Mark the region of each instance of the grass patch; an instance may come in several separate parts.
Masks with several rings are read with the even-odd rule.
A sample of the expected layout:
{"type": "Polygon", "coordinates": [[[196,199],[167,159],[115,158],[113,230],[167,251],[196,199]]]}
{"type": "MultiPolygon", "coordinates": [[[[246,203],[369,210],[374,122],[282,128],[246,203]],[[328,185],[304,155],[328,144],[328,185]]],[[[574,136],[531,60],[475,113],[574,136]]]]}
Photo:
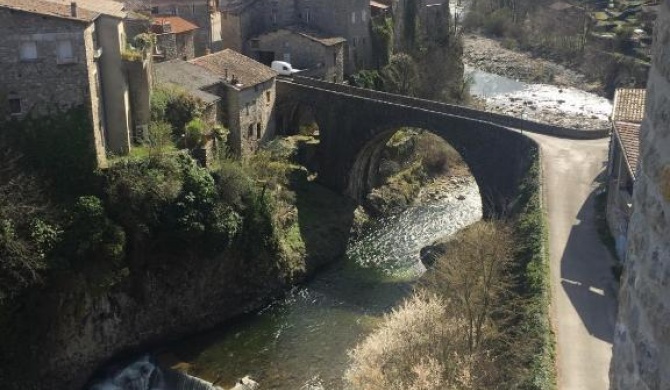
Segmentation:
{"type": "Polygon", "coordinates": [[[518,338],[526,343],[525,356],[517,357],[528,362],[529,369],[522,378],[521,389],[556,389],[555,352],[555,337],[551,326],[549,313],[550,301],[550,274],[548,250],[548,232],[545,214],[542,205],[541,172],[539,154],[533,152],[531,165],[521,185],[517,204],[519,208],[515,226],[515,241],[517,246],[516,259],[519,292],[523,298],[519,313],[516,334],[518,338]]]}

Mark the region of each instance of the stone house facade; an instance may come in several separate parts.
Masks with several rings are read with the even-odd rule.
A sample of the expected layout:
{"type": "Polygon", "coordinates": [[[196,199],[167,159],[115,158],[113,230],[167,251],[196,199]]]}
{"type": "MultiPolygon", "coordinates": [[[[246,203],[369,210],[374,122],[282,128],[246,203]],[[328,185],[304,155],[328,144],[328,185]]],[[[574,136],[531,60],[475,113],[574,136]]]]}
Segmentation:
{"type": "Polygon", "coordinates": [[[63,110],[79,106],[85,106],[90,114],[98,163],[103,167],[106,163],[106,152],[125,153],[129,150],[131,122],[129,91],[121,55],[126,39],[123,24],[124,13],[121,3],[108,0],[83,0],[73,3],[57,0],[34,0],[30,2],[19,0],[0,0],[0,33],[4,37],[0,42],[0,93],[5,117],[23,118],[28,115],[43,115],[54,109],[63,110]]]}
{"type": "Polygon", "coordinates": [[[201,56],[213,52],[222,50],[223,46],[221,34],[221,14],[219,10],[219,0],[151,0],[149,12],[155,17],[162,16],[177,16],[199,27],[194,36],[194,48],[195,56],[201,56]]]}
{"type": "Polygon", "coordinates": [[[157,16],[152,19],[151,31],[156,35],[156,44],[153,55],[155,62],[166,61],[179,58],[185,60],[189,60],[195,57],[195,51],[194,40],[198,27],[192,23],[178,16],[157,16]]]}
{"type": "Polygon", "coordinates": [[[620,283],[618,318],[614,333],[613,348],[613,357],[610,370],[610,390],[651,390],[670,389],[670,295],[670,175],[670,0],[662,0],[659,5],[659,11],[654,32],[652,55],[652,63],[647,86],[645,115],[640,131],[640,162],[633,197],[634,209],[629,228],[627,257],[620,283]]]}
{"type": "Polygon", "coordinates": [[[264,65],[230,49],[226,49],[220,52],[197,58],[190,62],[210,72],[221,80],[222,94],[222,123],[229,131],[229,144],[233,152],[238,155],[244,155],[255,152],[260,144],[273,138],[275,133],[276,72],[264,65]]]}
{"type": "Polygon", "coordinates": [[[268,1],[258,0],[232,0],[222,5],[221,29],[224,46],[251,56],[250,38],[291,26],[302,25],[319,32],[326,36],[341,37],[346,40],[343,47],[344,63],[344,72],[349,75],[360,69],[369,67],[372,63],[372,50],[370,34],[370,0],[272,0],[268,1]]]}
{"type": "Polygon", "coordinates": [[[228,49],[189,61],[175,60],[155,64],[156,82],[178,85],[203,102],[207,107],[205,111],[206,120],[212,125],[220,123],[229,130],[228,140],[231,151],[237,155],[244,155],[254,152],[260,144],[272,138],[275,134],[275,106],[276,92],[275,87],[276,73],[266,66],[236,52],[228,49]]]}
{"type": "Polygon", "coordinates": [[[613,129],[610,142],[610,151],[608,163],[607,200],[607,219],[610,230],[615,239],[618,258],[624,261],[626,252],[628,226],[633,210],[633,188],[636,179],[639,162],[639,138],[640,128],[643,118],[646,95],[646,91],[642,89],[618,89],[615,95],[613,113],[613,129]]]}
{"type": "Polygon", "coordinates": [[[249,44],[250,50],[256,60],[269,66],[274,59],[288,62],[298,69],[305,69],[300,75],[318,78],[334,82],[342,82],[344,77],[343,71],[344,67],[344,47],[346,40],[340,37],[331,37],[325,36],[318,32],[310,30],[303,26],[289,26],[252,38],[249,44]]]}

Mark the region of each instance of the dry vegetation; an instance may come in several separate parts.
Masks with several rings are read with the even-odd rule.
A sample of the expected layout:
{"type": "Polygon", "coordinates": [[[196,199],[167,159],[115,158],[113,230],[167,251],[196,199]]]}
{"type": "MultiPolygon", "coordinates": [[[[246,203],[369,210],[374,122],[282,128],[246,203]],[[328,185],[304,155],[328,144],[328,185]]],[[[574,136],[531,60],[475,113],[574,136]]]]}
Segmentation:
{"type": "Polygon", "coordinates": [[[350,353],[351,365],[346,374],[347,381],[356,389],[415,389],[420,390],[513,388],[510,378],[516,367],[510,363],[506,354],[508,343],[501,327],[509,321],[510,299],[507,293],[512,282],[510,275],[513,241],[512,231],[508,226],[497,222],[481,222],[463,231],[456,239],[446,243],[447,253],[439,258],[414,295],[385,318],[383,325],[350,353]]]}
{"type": "Polygon", "coordinates": [[[422,280],[416,293],[385,318],[380,327],[350,352],[350,367],[345,376],[352,389],[413,389],[418,390],[515,389],[534,390],[555,389],[554,341],[548,317],[549,297],[549,274],[546,251],[546,226],[541,204],[539,161],[534,153],[530,158],[532,162],[519,189],[519,194],[511,211],[513,217],[505,221],[480,222],[463,230],[452,239],[436,246],[434,264],[422,280]]]}

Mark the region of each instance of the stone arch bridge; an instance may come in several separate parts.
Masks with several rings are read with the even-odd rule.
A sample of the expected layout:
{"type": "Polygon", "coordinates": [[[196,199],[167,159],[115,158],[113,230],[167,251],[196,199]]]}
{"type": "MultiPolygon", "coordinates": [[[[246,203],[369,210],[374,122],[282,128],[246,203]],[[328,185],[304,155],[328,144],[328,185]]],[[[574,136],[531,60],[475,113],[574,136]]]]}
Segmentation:
{"type": "Polygon", "coordinates": [[[504,211],[510,201],[515,195],[519,182],[529,163],[529,154],[538,148],[535,143],[516,129],[578,139],[601,138],[608,134],[608,130],[584,131],[547,125],[503,115],[484,112],[460,106],[446,104],[300,77],[280,79],[277,84],[278,103],[277,112],[278,134],[286,134],[298,128],[301,115],[306,111],[310,112],[319,128],[320,142],[317,158],[318,181],[331,188],[360,201],[371,188],[383,147],[391,136],[401,127],[412,127],[425,129],[443,138],[457,150],[468,165],[478,184],[487,214],[504,211]]]}

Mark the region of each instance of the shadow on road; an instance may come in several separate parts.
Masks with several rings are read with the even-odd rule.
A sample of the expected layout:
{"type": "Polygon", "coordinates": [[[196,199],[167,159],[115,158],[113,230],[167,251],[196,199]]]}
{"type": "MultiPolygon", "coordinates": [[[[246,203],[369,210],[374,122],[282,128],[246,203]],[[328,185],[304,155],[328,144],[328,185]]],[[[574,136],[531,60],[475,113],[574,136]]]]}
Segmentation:
{"type": "Polygon", "coordinates": [[[581,208],[571,230],[561,262],[561,284],[590,334],[606,342],[612,343],[617,306],[617,286],[611,268],[615,263],[608,250],[601,242],[596,230],[594,201],[596,194],[595,190],[589,196],[581,208]]]}

